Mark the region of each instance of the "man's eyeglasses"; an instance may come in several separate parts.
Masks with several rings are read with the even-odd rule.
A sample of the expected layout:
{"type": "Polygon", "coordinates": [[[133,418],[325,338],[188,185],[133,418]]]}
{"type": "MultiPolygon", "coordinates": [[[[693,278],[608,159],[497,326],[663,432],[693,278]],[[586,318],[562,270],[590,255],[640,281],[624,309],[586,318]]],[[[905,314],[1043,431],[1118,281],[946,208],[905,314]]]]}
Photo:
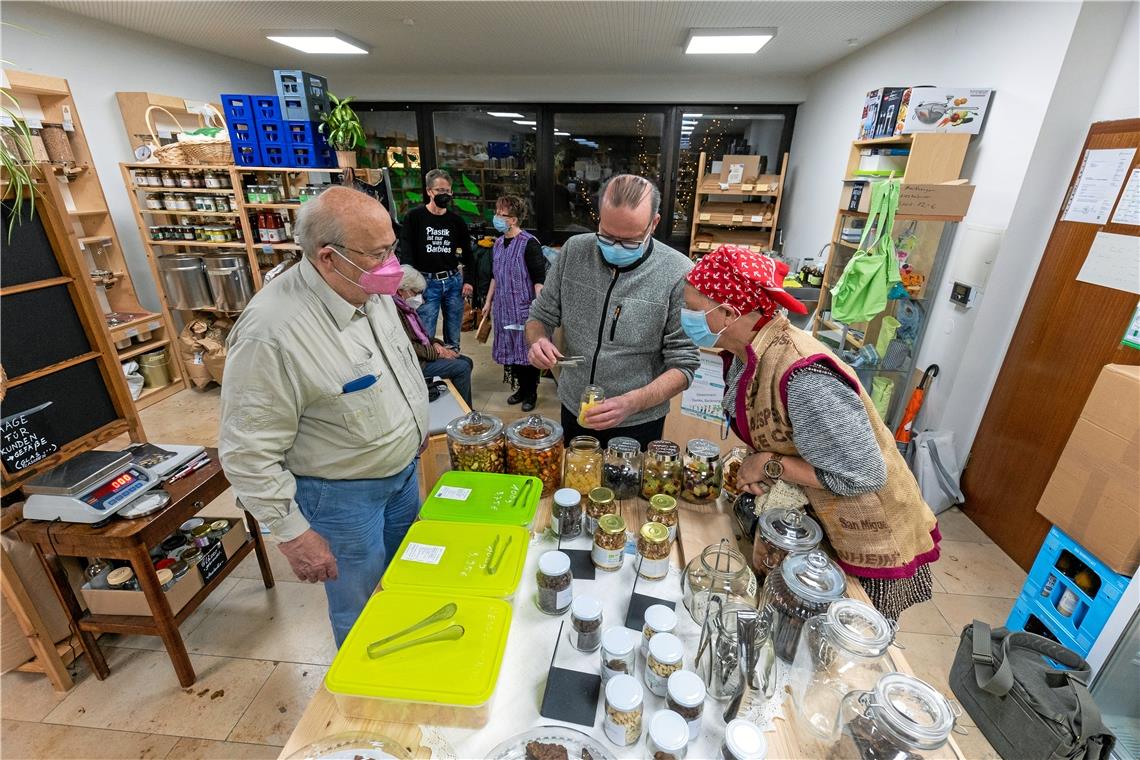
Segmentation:
{"type": "Polygon", "coordinates": [[[338,247],[365,257],[378,263],[382,262],[395,253],[398,243],[394,243],[371,253],[352,248],[337,242],[331,242],[324,244],[330,247],[338,247]]]}
{"type": "Polygon", "coordinates": [[[620,239],[605,234],[599,231],[596,235],[597,240],[604,244],[612,246],[616,245],[626,250],[636,250],[642,246],[646,241],[650,234],[650,229],[653,224],[652,219],[642,235],[637,239],[620,239]]]}

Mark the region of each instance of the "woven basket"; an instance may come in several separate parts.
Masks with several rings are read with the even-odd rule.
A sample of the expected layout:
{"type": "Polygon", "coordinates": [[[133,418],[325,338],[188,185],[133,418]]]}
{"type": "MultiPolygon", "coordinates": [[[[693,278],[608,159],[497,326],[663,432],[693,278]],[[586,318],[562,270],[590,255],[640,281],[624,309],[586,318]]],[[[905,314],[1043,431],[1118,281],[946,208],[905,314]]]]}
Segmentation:
{"type": "MultiPolygon", "coordinates": [[[[228,136],[207,140],[202,140],[190,142],[182,141],[182,132],[178,135],[176,141],[167,145],[160,145],[152,120],[152,114],[155,110],[162,111],[176,124],[181,126],[176,117],[161,106],[152,105],[147,108],[145,119],[155,147],[151,153],[161,164],[183,164],[227,165],[233,163],[230,142],[228,136]]],[[[209,122],[217,121],[219,126],[224,126],[220,114],[211,108],[209,122]]]]}

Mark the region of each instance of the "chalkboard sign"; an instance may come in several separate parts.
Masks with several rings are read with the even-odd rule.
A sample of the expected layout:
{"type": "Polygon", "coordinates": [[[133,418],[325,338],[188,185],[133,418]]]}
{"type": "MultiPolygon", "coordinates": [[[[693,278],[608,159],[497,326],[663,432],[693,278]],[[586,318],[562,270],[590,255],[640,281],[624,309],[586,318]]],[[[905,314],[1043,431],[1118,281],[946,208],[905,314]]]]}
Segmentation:
{"type": "Polygon", "coordinates": [[[4,333],[0,342],[0,359],[9,377],[13,378],[93,351],[66,286],[57,286],[9,295],[0,299],[0,324],[4,333]]]}
{"type": "MultiPolygon", "coordinates": [[[[29,215],[28,204],[24,206],[22,221],[13,228],[11,239],[7,239],[11,209],[7,202],[0,205],[0,231],[4,236],[3,242],[5,251],[3,265],[0,269],[0,287],[6,288],[27,283],[60,277],[63,274],[54,255],[47,235],[37,210],[29,215]]],[[[42,208],[42,203],[37,199],[37,206],[42,208]]]]}
{"type": "Polygon", "coordinates": [[[221,541],[217,541],[203,552],[201,561],[198,565],[204,584],[209,583],[220,571],[227,561],[227,555],[224,547],[221,541]]]}

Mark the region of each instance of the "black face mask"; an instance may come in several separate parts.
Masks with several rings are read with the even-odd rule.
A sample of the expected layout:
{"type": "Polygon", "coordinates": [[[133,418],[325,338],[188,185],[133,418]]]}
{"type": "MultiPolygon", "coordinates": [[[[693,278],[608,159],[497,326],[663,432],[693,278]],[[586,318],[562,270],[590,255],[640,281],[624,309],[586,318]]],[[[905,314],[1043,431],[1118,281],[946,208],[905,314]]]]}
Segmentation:
{"type": "Polygon", "coordinates": [[[440,208],[447,208],[450,204],[452,200],[452,195],[448,193],[438,193],[433,196],[433,204],[440,208]]]}

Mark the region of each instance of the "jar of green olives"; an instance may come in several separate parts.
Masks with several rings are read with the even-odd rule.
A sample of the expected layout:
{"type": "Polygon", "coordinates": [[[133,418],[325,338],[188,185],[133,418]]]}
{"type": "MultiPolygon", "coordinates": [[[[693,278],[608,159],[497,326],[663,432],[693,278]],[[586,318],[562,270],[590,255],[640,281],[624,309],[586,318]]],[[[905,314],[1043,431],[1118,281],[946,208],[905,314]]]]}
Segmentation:
{"type": "Polygon", "coordinates": [[[658,494],[665,494],[675,497],[680,494],[682,483],[682,462],[680,450],[676,443],[666,440],[656,440],[648,444],[643,461],[640,488],[642,498],[649,499],[658,494]]]}
{"type": "Polygon", "coordinates": [[[699,438],[690,440],[687,445],[683,463],[681,498],[692,503],[705,503],[714,501],[719,497],[722,483],[722,475],[719,447],[711,441],[699,438]]]}

